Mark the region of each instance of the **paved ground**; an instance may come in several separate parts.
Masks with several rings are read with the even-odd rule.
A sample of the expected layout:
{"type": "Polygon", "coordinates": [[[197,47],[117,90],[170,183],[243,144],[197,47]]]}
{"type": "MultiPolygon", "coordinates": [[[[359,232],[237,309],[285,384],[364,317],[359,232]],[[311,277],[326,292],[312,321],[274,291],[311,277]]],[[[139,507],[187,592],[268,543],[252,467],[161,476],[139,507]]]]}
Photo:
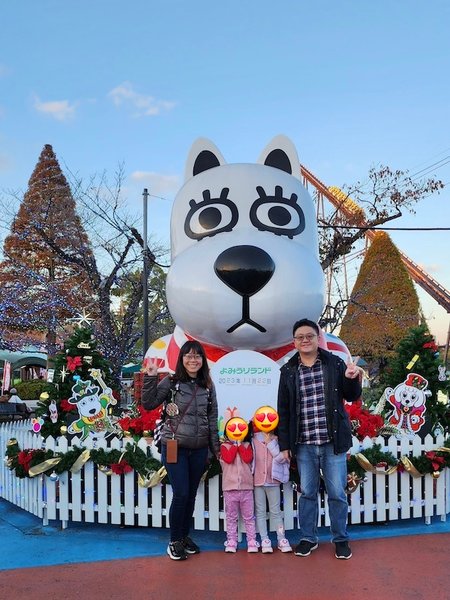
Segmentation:
{"type": "MultiPolygon", "coordinates": [[[[179,598],[186,600],[257,600],[261,599],[338,600],[377,600],[391,597],[397,600],[450,600],[450,570],[448,566],[450,547],[450,525],[437,520],[427,527],[420,518],[406,522],[350,527],[354,557],[348,561],[336,560],[327,530],[321,531],[319,549],[304,558],[277,552],[271,555],[247,555],[243,543],[236,555],[224,554],[223,549],[224,532],[195,532],[194,538],[202,546],[202,553],[183,562],[172,561],[166,556],[167,530],[111,526],[71,524],[68,529],[62,530],[55,524],[43,528],[40,520],[0,499],[0,600],[73,600],[126,600],[160,600],[179,598]]],[[[293,544],[297,542],[295,532],[289,532],[288,536],[293,544]]]]}

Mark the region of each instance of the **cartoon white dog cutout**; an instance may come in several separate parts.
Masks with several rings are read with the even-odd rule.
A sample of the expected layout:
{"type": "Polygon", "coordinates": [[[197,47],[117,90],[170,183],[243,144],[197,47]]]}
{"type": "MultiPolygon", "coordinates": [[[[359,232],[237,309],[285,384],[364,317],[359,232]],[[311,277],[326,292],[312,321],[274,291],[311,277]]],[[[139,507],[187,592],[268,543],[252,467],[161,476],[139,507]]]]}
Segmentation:
{"type": "Polygon", "coordinates": [[[385,395],[388,401],[394,408],[392,415],[389,418],[389,423],[405,433],[416,434],[421,428],[425,422],[424,414],[426,410],[426,398],[431,395],[431,391],[426,389],[428,385],[428,381],[420,375],[415,373],[409,373],[406,380],[398,385],[394,388],[386,388],[385,395]]]}
{"type": "MultiPolygon", "coordinates": [[[[158,358],[161,371],[174,369],[179,347],[188,339],[197,339],[205,345],[208,359],[213,362],[232,350],[246,349],[258,351],[277,361],[282,360],[292,351],[292,325],[299,318],[305,317],[317,321],[321,313],[324,299],[324,278],[318,256],[317,224],[313,200],[300,181],[300,163],[293,143],[284,136],[276,136],[264,150],[256,164],[227,164],[215,145],[207,139],[199,139],[192,146],[187,161],[184,185],[175,198],[171,219],[171,249],[172,263],[168,273],[166,291],[169,308],[177,327],[172,337],[157,340],[150,348],[146,356],[158,358]]],[[[343,343],[340,354],[348,357],[348,351],[343,343]]]]}
{"type": "Polygon", "coordinates": [[[104,438],[107,434],[115,431],[113,424],[108,414],[108,406],[115,403],[111,388],[106,388],[101,394],[99,386],[94,385],[91,380],[86,381],[78,380],[72,388],[72,393],[68,403],[76,405],[79,414],[79,418],[71,423],[68,428],[68,433],[72,435],[77,435],[81,434],[81,442],[90,437],[97,438],[104,438]]]}

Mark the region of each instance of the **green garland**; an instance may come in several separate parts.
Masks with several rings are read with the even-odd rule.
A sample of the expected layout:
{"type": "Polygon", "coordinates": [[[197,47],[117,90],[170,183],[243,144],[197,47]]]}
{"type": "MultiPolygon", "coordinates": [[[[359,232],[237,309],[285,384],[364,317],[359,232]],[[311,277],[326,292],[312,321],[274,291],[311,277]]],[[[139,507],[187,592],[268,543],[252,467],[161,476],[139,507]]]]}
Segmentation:
{"type": "MultiPolygon", "coordinates": [[[[379,444],[374,444],[373,446],[360,452],[368,462],[375,466],[383,463],[390,467],[397,465],[398,461],[390,451],[384,452],[379,444]]],[[[347,463],[348,473],[355,473],[357,477],[362,478],[365,476],[366,470],[357,460],[356,455],[352,454],[348,459],[347,463]]]]}
{"type": "MultiPolygon", "coordinates": [[[[33,449],[21,450],[16,439],[12,438],[8,441],[5,455],[8,468],[15,471],[16,477],[21,478],[30,477],[29,469],[42,465],[42,472],[47,475],[54,472],[58,475],[70,470],[86,449],[84,448],[76,447],[66,452],[55,452],[51,450],[33,449]],[[60,459],[56,465],[51,464],[47,465],[42,464],[52,459],[60,459]]],[[[121,472],[133,470],[144,479],[149,473],[158,471],[163,465],[160,461],[152,457],[148,457],[146,453],[134,443],[127,443],[123,450],[117,450],[93,449],[89,450],[89,458],[96,466],[108,469],[108,475],[110,467],[121,466],[127,468],[121,472]]],[[[209,479],[220,473],[220,462],[214,457],[209,464],[205,479],[209,479]]],[[[168,483],[167,474],[161,483],[168,483]]]]}
{"type": "MultiPolygon", "coordinates": [[[[397,460],[391,452],[383,450],[379,443],[356,454],[350,455],[348,459],[348,473],[355,476],[359,480],[364,479],[365,475],[372,468],[394,472],[390,469],[402,471],[406,469],[410,472],[409,464],[421,475],[430,474],[436,477],[446,467],[450,468],[450,439],[439,449],[424,452],[421,456],[414,456],[410,455],[397,460]],[[366,469],[364,465],[372,467],[366,469]]],[[[66,452],[56,452],[52,450],[34,449],[21,450],[16,439],[12,437],[7,444],[6,453],[6,463],[9,469],[14,471],[18,478],[30,477],[29,470],[33,467],[43,466],[41,472],[47,475],[54,472],[58,475],[70,470],[86,449],[75,447],[66,452]],[[58,464],[44,464],[53,459],[59,459],[58,464]]],[[[149,456],[135,444],[128,442],[123,450],[114,450],[96,449],[89,450],[89,459],[96,465],[111,474],[111,466],[118,473],[132,470],[145,479],[149,473],[158,471],[162,466],[161,461],[149,456]]],[[[205,479],[209,479],[221,473],[220,463],[214,456],[209,464],[205,479]]],[[[168,483],[167,474],[161,483],[168,483]]]]}
{"type": "MultiPolygon", "coordinates": [[[[435,476],[439,473],[446,467],[450,467],[450,439],[445,442],[442,450],[438,449],[424,452],[419,456],[413,456],[401,457],[407,460],[397,460],[392,453],[383,451],[379,444],[375,444],[370,448],[363,450],[359,453],[375,468],[382,464],[387,471],[391,467],[396,467],[400,472],[406,469],[405,464],[411,463],[420,475],[430,474],[435,476]]],[[[357,455],[351,455],[348,460],[348,471],[350,474],[354,473],[358,479],[363,479],[367,470],[358,462],[357,455]]]]}

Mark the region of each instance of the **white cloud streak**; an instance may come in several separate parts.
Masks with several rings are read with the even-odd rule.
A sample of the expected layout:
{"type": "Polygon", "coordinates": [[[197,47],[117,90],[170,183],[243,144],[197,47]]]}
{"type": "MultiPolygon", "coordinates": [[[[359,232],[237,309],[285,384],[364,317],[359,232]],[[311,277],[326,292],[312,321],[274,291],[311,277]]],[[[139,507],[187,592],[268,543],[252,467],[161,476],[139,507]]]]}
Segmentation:
{"type": "Polygon", "coordinates": [[[180,180],[178,175],[163,175],[155,172],[135,171],[130,175],[130,179],[135,183],[139,183],[148,188],[150,195],[159,196],[172,195],[177,192],[180,186],[180,180]]]}
{"type": "Polygon", "coordinates": [[[156,116],[164,112],[170,111],[176,104],[175,102],[157,99],[148,95],[147,96],[136,92],[130,82],[124,82],[111,90],[108,94],[116,107],[123,107],[131,109],[134,117],[156,116]]]}
{"type": "Polygon", "coordinates": [[[59,121],[67,121],[71,119],[75,116],[76,104],[74,103],[71,104],[68,100],[56,100],[43,102],[35,95],[34,102],[34,108],[39,112],[47,115],[59,121]]]}

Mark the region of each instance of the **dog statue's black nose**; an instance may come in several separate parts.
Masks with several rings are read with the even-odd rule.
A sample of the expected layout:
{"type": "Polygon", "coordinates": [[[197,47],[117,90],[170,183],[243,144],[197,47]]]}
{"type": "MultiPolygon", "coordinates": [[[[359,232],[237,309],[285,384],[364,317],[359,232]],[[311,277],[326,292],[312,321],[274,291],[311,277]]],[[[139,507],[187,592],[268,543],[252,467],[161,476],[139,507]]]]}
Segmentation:
{"type": "Polygon", "coordinates": [[[217,275],[227,286],[240,295],[248,297],[253,295],[263,288],[271,278],[275,270],[275,263],[269,254],[260,248],[248,245],[242,245],[229,248],[220,254],[215,261],[214,268],[217,275]]]}

